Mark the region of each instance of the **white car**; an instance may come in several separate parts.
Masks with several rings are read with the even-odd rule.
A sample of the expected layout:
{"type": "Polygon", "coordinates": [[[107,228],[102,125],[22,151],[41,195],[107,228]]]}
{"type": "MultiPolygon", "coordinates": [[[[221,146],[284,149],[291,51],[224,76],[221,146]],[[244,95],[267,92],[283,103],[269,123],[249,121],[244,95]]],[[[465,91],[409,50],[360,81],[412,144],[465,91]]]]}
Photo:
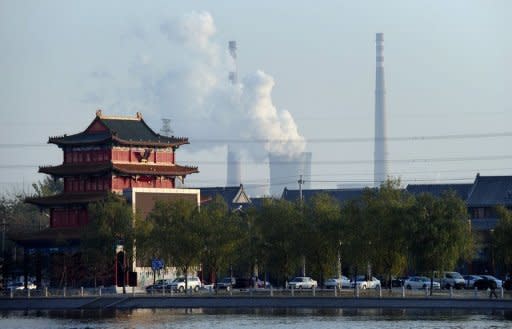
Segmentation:
{"type": "Polygon", "coordinates": [[[346,288],[350,288],[350,280],[345,276],[341,276],[341,278],[335,277],[330,278],[324,281],[324,287],[328,289],[333,289],[335,286],[337,289],[346,288]]]}
{"type": "MultiPolygon", "coordinates": [[[[431,285],[431,279],[427,277],[421,276],[412,276],[410,277],[404,281],[404,287],[407,289],[426,289],[426,288],[430,289],[431,285]]],[[[436,281],[435,280],[432,284],[433,289],[440,289],[440,283],[436,281]]]]}
{"type": "Polygon", "coordinates": [[[377,289],[381,287],[381,281],[374,277],[372,277],[369,279],[365,278],[367,277],[363,275],[358,275],[356,278],[355,282],[351,280],[351,288],[355,288],[356,286],[360,289],[362,290],[369,289],[377,289]]]}
{"type": "Polygon", "coordinates": [[[306,288],[309,289],[315,288],[318,286],[317,281],[313,279],[310,277],[295,277],[295,278],[291,280],[288,284],[289,288],[300,289],[306,288]]]}
{"type": "MultiPolygon", "coordinates": [[[[8,290],[12,289],[15,290],[24,290],[25,288],[25,286],[23,282],[13,282],[15,283],[8,284],[7,287],[8,290]]],[[[27,287],[30,290],[36,289],[37,288],[35,284],[31,282],[28,282],[27,287]]]]}
{"type": "Polygon", "coordinates": [[[201,288],[202,284],[199,278],[197,277],[188,277],[186,283],[185,281],[185,277],[180,277],[171,282],[169,288],[173,290],[173,291],[184,292],[186,287],[185,286],[187,282],[187,288],[187,289],[191,289],[197,292],[201,288]]]}

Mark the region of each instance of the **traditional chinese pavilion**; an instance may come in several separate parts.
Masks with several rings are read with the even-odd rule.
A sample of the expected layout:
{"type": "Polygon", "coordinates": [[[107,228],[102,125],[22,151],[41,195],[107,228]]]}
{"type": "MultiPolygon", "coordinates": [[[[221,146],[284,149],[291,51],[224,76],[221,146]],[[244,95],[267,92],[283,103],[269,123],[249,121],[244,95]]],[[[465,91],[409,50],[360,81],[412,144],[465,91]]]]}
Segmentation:
{"type": "Polygon", "coordinates": [[[187,175],[198,172],[197,167],[182,166],[175,163],[177,150],[181,145],[189,144],[188,138],[163,136],[154,132],[143,119],[141,114],[137,112],[136,117],[106,116],[98,109],[95,118],[82,133],[49,138],[48,142],[56,145],[63,150],[63,163],[59,165],[40,167],[38,172],[50,175],[55,178],[63,178],[64,188],[63,193],[53,196],[27,199],[26,201],[49,211],[50,223],[49,229],[17,241],[26,248],[54,248],[57,240],[66,240],[77,245],[80,235],[80,227],[88,223],[87,207],[89,203],[103,199],[111,191],[122,195],[125,190],[139,189],[150,190],[175,189],[176,178],[183,181],[187,175]]]}

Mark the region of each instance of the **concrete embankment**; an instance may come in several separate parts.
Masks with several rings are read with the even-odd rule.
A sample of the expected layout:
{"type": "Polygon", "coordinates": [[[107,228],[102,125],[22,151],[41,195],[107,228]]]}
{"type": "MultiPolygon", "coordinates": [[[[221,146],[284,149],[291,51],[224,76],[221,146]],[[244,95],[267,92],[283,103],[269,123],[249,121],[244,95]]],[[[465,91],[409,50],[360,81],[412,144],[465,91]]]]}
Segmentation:
{"type": "Polygon", "coordinates": [[[78,297],[14,298],[0,298],[0,310],[58,310],[81,309],[124,309],[147,308],[338,308],[342,309],[353,308],[412,309],[466,309],[483,310],[487,309],[506,310],[512,310],[512,299],[475,299],[421,298],[351,298],[329,297],[219,297],[162,297],[150,296],[146,297],[138,296],[111,296],[107,297],[78,297]]]}

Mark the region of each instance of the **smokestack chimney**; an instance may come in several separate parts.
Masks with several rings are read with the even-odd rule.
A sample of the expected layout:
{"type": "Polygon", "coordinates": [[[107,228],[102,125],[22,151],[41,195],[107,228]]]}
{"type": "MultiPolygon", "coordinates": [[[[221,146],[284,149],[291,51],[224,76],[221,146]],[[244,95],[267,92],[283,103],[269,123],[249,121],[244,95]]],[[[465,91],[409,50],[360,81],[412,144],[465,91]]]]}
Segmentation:
{"type": "Polygon", "coordinates": [[[234,71],[230,72],[229,73],[229,80],[230,80],[232,84],[236,84],[238,80],[237,57],[237,46],[236,41],[229,41],[228,44],[228,48],[234,64],[234,71]]]}
{"type": "MultiPolygon", "coordinates": [[[[227,158],[227,177],[226,186],[239,186],[241,183],[241,171],[240,152],[237,148],[232,145],[228,145],[227,158]]],[[[237,64],[237,48],[236,41],[228,41],[228,49],[233,61],[234,65],[234,71],[229,72],[229,78],[230,82],[234,85],[236,84],[238,79],[237,64]]]]}
{"type": "Polygon", "coordinates": [[[228,145],[227,158],[227,183],[226,181],[227,186],[239,186],[241,183],[241,171],[240,152],[234,149],[233,145],[228,145]]]}
{"type": "Polygon", "coordinates": [[[383,33],[376,33],[376,69],[375,92],[375,127],[374,172],[374,184],[379,185],[383,183],[387,179],[388,173],[387,135],[386,130],[386,115],[385,92],[384,69],[384,58],[383,54],[384,46],[384,38],[383,33]]]}

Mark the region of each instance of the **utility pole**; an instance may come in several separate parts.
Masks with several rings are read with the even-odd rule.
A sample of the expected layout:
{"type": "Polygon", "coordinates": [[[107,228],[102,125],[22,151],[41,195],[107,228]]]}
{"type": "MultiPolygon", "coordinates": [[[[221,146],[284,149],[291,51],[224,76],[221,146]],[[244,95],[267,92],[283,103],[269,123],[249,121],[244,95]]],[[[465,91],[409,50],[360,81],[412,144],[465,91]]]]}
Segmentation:
{"type": "MultiPolygon", "coordinates": [[[[299,187],[299,200],[301,211],[303,211],[303,200],[302,185],[304,184],[303,175],[300,175],[300,177],[298,181],[299,187]]],[[[306,276],[306,258],[304,254],[302,257],[302,276],[306,276]]]]}
{"type": "Polygon", "coordinates": [[[302,206],[303,197],[302,188],[303,183],[304,185],[303,175],[300,175],[300,177],[298,181],[299,187],[299,199],[302,206]]]}

